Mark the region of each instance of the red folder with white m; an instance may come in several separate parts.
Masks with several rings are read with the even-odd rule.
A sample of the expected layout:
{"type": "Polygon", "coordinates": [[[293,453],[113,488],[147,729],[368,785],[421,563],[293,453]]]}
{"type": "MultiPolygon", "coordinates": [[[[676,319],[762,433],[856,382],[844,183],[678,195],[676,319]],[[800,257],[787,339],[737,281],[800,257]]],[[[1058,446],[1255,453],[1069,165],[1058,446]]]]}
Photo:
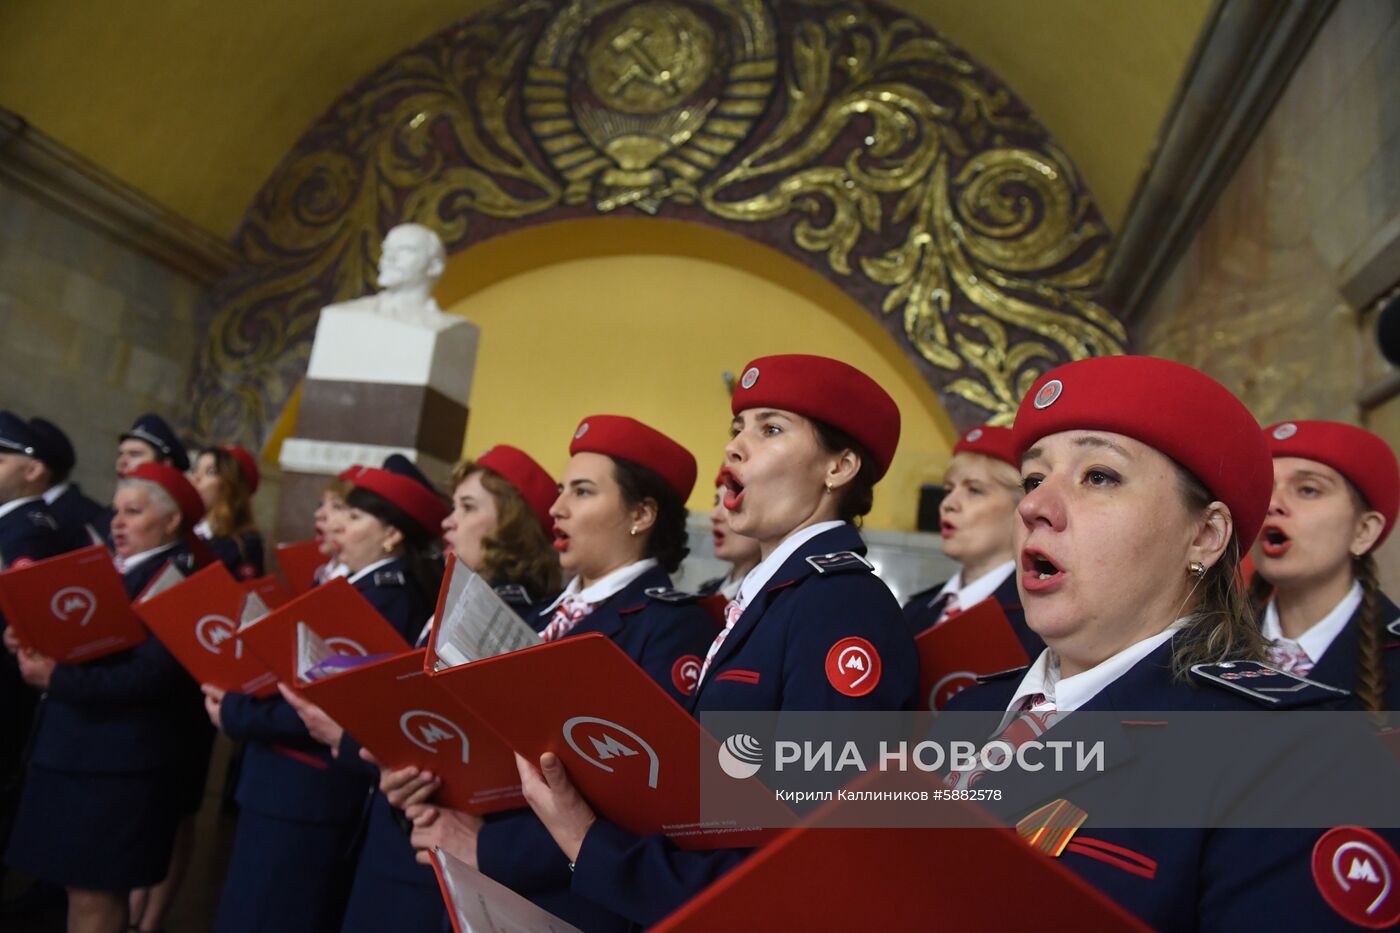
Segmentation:
{"type": "Polygon", "coordinates": [[[302,622],[337,654],[362,657],[381,654],[402,654],[412,647],[353,586],[342,578],[323,584],[255,620],[245,619],[239,633],[245,645],[283,682],[291,684],[296,682],[297,628],[302,622]]]}
{"type": "Polygon", "coordinates": [[[432,772],[444,782],[434,799],[449,807],[479,814],[525,806],[513,752],[483,723],[455,699],[439,681],[425,674],[422,648],[306,683],[297,683],[298,692],[321,707],[384,765],[394,769],[413,766],[432,772]]]}
{"type": "Polygon", "coordinates": [[[121,578],[113,566],[111,554],[98,544],[0,573],[0,609],[24,645],[61,663],[81,663],[130,648],[146,640],[147,632],[133,612],[121,578]]]}
{"type": "MultiPolygon", "coordinates": [[[[751,847],[776,834],[776,830],[701,823],[700,787],[702,763],[716,763],[720,745],[613,642],[597,633],[568,638],[455,667],[428,675],[499,734],[506,744],[534,763],[547,751],[560,756],[573,782],[599,813],[628,830],[644,834],[664,833],[684,848],[751,847]],[[527,702],[522,696],[522,685],[546,685],[531,691],[527,702]]],[[[762,784],[749,780],[746,792],[772,803],[773,810],[789,816],[762,784]]]]}
{"type": "Polygon", "coordinates": [[[222,563],[216,561],[172,587],[133,606],[135,612],[197,682],[212,684],[224,690],[264,697],[275,692],[276,676],[247,648],[237,634],[248,589],[246,585],[234,579],[222,563]]]}
{"type": "Polygon", "coordinates": [[[1004,671],[1027,664],[1029,659],[1004,612],[995,598],[988,598],[954,617],[918,635],[915,640],[921,667],[921,696],[925,709],[940,710],[953,696],[976,683],[977,676],[1004,671]]]}
{"type": "MultiPolygon", "coordinates": [[[[746,929],[839,930],[986,930],[1020,928],[1045,930],[1146,931],[1147,927],[1105,895],[969,803],[945,800],[936,806],[959,809],[958,828],[852,827],[851,811],[868,804],[836,800],[822,808],[730,872],[652,929],[658,933],[683,933],[746,929]]],[[[875,774],[856,784],[861,790],[936,788],[927,775],[875,774]]]]}

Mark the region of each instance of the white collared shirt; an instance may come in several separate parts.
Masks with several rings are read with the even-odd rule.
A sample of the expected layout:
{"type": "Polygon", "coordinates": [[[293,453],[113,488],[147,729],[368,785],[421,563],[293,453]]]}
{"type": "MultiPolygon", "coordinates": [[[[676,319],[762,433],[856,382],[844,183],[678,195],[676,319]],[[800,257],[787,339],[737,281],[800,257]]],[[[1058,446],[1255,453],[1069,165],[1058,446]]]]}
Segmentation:
{"type": "Polygon", "coordinates": [[[1136,664],[1173,636],[1188,620],[1179,619],[1163,631],[1133,644],[1091,668],[1069,677],[1061,677],[1059,659],[1053,649],[1045,648],[1026,673],[1007,708],[1008,713],[1017,712],[1027,698],[1040,694],[1046,698],[1046,705],[1060,712],[1070,712],[1078,709],[1126,673],[1136,664]]]}
{"type": "Polygon", "coordinates": [[[41,495],[46,504],[51,505],[69,489],[72,484],[65,482],[55,485],[44,491],[41,495]]]}
{"type": "Polygon", "coordinates": [[[747,575],[736,578],[727,577],[716,592],[724,597],[726,601],[735,599],[745,578],[747,575]]]}
{"type": "Polygon", "coordinates": [[[1265,610],[1261,626],[1263,637],[1283,647],[1296,646],[1304,652],[1312,663],[1316,664],[1345,627],[1363,601],[1363,591],[1359,581],[1354,581],[1351,588],[1338,604],[1320,620],[1311,626],[1297,639],[1289,639],[1283,634],[1275,599],[1271,599],[1265,610]]]}
{"type": "Polygon", "coordinates": [[[375,571],[399,559],[395,557],[388,557],[377,561],[367,566],[358,572],[348,575],[347,582],[353,584],[375,571]]]}
{"type": "Polygon", "coordinates": [[[540,615],[551,613],[563,602],[566,597],[573,596],[580,600],[596,606],[622,590],[652,568],[659,565],[656,558],[647,558],[614,570],[585,588],[582,587],[581,578],[575,576],[564,590],[540,615]]]}
{"type": "Polygon", "coordinates": [[[118,558],[121,563],[121,574],[129,572],[149,559],[174,547],[177,542],[173,542],[124,558],[118,558]]]}
{"type": "Polygon", "coordinates": [[[1,518],[18,508],[28,503],[41,500],[41,496],[35,495],[14,499],[0,505],[0,518],[1,518]]]}
{"type": "Polygon", "coordinates": [[[943,599],[948,593],[955,593],[958,607],[964,611],[991,597],[1007,578],[1015,571],[1016,565],[1015,560],[1010,560],[992,569],[967,585],[963,585],[961,569],[948,580],[930,602],[931,604],[943,599]]]}
{"type": "Polygon", "coordinates": [[[848,523],[837,520],[833,520],[814,524],[793,533],[783,540],[775,550],[746,575],[740,587],[736,598],[741,609],[748,606],[758,593],[762,591],[785,562],[806,542],[827,531],[841,527],[848,523]]]}
{"type": "Polygon", "coordinates": [[[207,520],[201,519],[192,530],[201,539],[207,541],[213,538],[212,528],[207,520]]]}

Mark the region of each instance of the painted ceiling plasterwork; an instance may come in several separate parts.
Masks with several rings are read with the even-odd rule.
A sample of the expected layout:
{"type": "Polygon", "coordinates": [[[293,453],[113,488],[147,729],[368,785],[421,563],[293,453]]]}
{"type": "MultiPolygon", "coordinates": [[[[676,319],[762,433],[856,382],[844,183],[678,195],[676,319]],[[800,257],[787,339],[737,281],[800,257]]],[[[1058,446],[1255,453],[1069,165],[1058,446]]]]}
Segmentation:
{"type": "Polygon", "coordinates": [[[623,212],[713,225],[781,250],[835,281],[900,341],[960,425],[1008,420],[1021,393],[1047,367],[1068,359],[1121,351],[1126,336],[1116,320],[1090,298],[1101,279],[1110,235],[1071,161],[1008,88],[927,26],[877,4],[825,2],[767,4],[754,0],[574,0],[504,5],[466,20],[393,59],[352,89],[302,138],[261,190],[234,240],[244,264],[214,291],[214,319],[195,381],[195,431],[208,436],[260,439],[302,375],[318,308],[371,290],[378,240],[393,224],[412,219],[439,229],[452,252],[525,225],[623,212]]]}

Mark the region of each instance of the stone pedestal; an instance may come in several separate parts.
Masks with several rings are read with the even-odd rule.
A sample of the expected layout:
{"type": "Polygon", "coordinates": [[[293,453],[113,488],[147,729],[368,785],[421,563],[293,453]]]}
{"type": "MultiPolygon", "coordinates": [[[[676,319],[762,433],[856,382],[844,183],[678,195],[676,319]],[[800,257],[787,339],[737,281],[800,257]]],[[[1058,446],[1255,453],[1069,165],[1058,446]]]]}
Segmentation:
{"type": "Polygon", "coordinates": [[[283,443],[280,459],[283,481],[276,536],[279,541],[301,540],[311,535],[312,515],[326,481],[353,464],[378,465],[390,454],[398,452],[414,462],[445,494],[452,464],[460,457],[467,424],[469,398],[479,337],[478,328],[465,319],[445,316],[429,325],[402,322],[352,306],[331,306],[321,311],[294,434],[283,443]]]}

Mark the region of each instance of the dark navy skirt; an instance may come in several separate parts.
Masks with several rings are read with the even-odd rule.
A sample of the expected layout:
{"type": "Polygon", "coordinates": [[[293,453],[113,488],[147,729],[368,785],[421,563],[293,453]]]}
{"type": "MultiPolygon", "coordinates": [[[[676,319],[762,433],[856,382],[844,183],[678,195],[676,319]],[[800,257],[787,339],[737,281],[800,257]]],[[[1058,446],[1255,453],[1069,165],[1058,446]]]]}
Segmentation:
{"type": "Polygon", "coordinates": [[[113,774],[94,774],[57,771],[30,765],[5,855],[5,862],[42,880],[83,890],[122,891],[155,885],[164,879],[168,870],[178,815],[169,798],[170,772],[160,770],[113,774]]]}
{"type": "Polygon", "coordinates": [[[356,823],[311,823],[269,816],[244,808],[240,813],[232,854],[215,922],[214,933],[333,933],[340,928],[354,866],[352,847],[356,823]]]}

